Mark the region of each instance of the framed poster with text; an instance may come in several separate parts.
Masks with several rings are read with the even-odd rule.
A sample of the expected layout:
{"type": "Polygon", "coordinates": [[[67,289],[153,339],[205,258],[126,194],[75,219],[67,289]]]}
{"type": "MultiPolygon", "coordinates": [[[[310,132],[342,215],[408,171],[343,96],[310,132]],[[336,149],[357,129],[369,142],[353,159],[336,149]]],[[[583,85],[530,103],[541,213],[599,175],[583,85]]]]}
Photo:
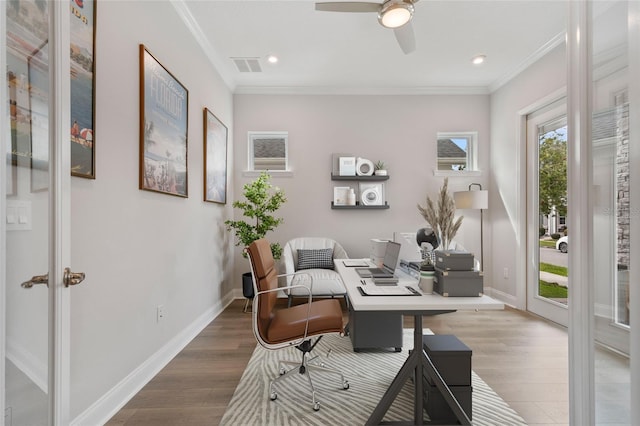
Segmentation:
{"type": "Polygon", "coordinates": [[[70,88],[70,114],[71,168],[72,176],[95,179],[95,136],[94,132],[95,112],[95,42],[96,0],[71,0],[70,11],[70,69],[71,73],[70,88]]]}
{"type": "Polygon", "coordinates": [[[183,197],[188,197],[187,150],[188,108],[188,91],[172,74],[157,61],[141,43],[140,50],[140,153],[139,189],[148,190],[183,197]]]}

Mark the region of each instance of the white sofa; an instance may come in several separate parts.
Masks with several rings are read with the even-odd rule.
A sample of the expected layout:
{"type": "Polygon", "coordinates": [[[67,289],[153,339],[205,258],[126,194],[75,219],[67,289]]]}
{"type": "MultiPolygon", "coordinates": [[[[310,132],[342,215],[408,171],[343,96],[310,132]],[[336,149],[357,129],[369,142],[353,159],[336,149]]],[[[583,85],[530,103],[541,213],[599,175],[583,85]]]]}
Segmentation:
{"type": "MultiPolygon", "coordinates": [[[[309,275],[312,279],[312,296],[331,297],[344,297],[347,304],[346,289],[339,274],[332,268],[332,259],[343,259],[349,257],[341,245],[332,239],[319,237],[302,237],[289,240],[283,248],[282,260],[285,268],[285,274],[296,274],[286,276],[287,286],[302,284],[309,287],[310,283],[309,275]],[[309,262],[310,256],[321,249],[331,249],[332,255],[328,265],[326,257],[321,268],[312,267],[313,261],[309,262]],[[298,250],[308,250],[303,255],[304,265],[299,265],[298,250]],[[299,269],[299,266],[306,267],[305,269],[299,269]]],[[[309,292],[301,287],[287,292],[289,307],[294,297],[308,297],[309,292]]],[[[328,252],[323,251],[323,257],[328,252]]]]}

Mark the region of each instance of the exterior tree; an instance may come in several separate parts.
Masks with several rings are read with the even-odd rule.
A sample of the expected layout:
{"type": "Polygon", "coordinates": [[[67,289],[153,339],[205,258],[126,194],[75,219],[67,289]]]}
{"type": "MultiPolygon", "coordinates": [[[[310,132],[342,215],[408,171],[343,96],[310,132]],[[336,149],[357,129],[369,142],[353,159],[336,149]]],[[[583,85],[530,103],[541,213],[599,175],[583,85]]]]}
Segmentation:
{"type": "Polygon", "coordinates": [[[557,134],[551,133],[541,141],[539,148],[539,204],[540,214],[546,215],[551,214],[554,208],[556,212],[559,216],[566,216],[567,212],[567,150],[566,141],[560,138],[557,134]]]}

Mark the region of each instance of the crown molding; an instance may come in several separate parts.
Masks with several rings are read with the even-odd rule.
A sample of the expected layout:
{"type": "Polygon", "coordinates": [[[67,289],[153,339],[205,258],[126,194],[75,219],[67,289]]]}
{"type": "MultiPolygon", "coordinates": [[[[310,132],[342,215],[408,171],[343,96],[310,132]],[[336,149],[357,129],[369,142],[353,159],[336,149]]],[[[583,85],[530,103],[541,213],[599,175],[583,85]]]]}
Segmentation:
{"type": "Polygon", "coordinates": [[[204,34],[184,0],[170,0],[177,13],[202,49],[207,57],[213,65],[227,87],[233,92],[235,87],[234,79],[228,69],[226,62],[220,56],[204,34]]]}
{"type": "Polygon", "coordinates": [[[247,86],[237,85],[233,94],[250,95],[489,95],[488,87],[482,86],[435,86],[413,87],[361,87],[319,86],[247,86]]]}
{"type": "Polygon", "coordinates": [[[488,88],[490,93],[494,92],[517,76],[525,70],[561,44],[566,42],[566,32],[561,32],[546,43],[529,56],[515,68],[492,83],[488,88]]]}

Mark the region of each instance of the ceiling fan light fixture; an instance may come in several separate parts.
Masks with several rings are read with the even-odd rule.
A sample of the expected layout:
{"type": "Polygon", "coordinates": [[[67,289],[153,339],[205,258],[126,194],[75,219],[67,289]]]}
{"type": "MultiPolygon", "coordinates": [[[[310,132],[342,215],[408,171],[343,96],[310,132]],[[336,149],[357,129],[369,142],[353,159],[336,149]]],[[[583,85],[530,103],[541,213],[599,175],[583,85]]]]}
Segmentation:
{"type": "Polygon", "coordinates": [[[379,23],[387,28],[398,28],[404,25],[411,20],[414,10],[414,6],[410,1],[400,0],[390,0],[383,4],[378,16],[379,23]]]}

